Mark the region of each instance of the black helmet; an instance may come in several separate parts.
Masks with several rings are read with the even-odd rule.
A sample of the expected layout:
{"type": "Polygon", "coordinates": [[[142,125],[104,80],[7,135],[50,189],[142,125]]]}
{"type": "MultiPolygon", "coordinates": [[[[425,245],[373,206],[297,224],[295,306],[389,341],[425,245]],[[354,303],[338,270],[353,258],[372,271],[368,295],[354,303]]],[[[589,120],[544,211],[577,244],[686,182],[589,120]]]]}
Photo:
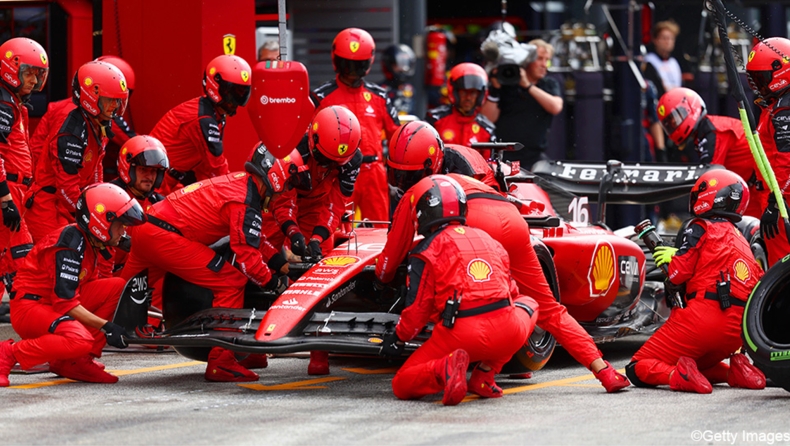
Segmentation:
{"type": "Polygon", "coordinates": [[[466,196],[462,188],[454,179],[444,175],[432,175],[421,180],[414,186],[413,196],[415,200],[413,218],[418,227],[417,232],[425,237],[431,233],[434,226],[440,225],[451,222],[465,223],[467,210],[466,196]]]}
{"type": "Polygon", "coordinates": [[[390,46],[384,50],[382,57],[382,70],[387,80],[393,80],[397,82],[405,82],[415,73],[416,59],[415,54],[409,46],[404,44],[397,44],[390,46]]]}

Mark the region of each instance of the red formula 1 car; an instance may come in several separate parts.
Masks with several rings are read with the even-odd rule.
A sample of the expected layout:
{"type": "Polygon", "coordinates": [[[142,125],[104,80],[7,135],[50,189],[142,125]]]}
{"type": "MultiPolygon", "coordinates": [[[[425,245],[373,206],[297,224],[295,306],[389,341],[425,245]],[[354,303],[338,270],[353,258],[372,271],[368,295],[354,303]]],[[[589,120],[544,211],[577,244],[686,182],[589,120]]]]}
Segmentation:
{"type": "MultiPolygon", "coordinates": [[[[531,227],[534,247],[553,292],[596,341],[606,341],[635,332],[653,332],[668,313],[663,296],[663,278],[647,259],[631,228],[615,231],[593,222],[588,201],[598,201],[597,221],[602,222],[606,203],[654,203],[686,194],[699,176],[711,166],[665,165],[637,165],[555,162],[539,164],[532,173],[520,170],[509,176],[508,165],[499,161],[495,169],[503,187],[522,203],[522,212],[531,227]]],[[[376,288],[372,264],[386,242],[386,229],[355,228],[347,221],[334,250],[318,262],[292,265],[290,286],[278,296],[249,286],[246,309],[211,308],[211,292],[170,275],[163,286],[165,331],[159,333],[144,329],[148,311],[144,287],[129,288],[121,300],[114,320],[128,329],[130,344],[170,345],[187,358],[205,360],[210,347],[217,346],[248,353],[282,353],[321,350],[377,356],[384,333],[393,329],[404,306],[406,273],[405,265],[391,286],[376,288]]],[[[527,345],[505,367],[502,373],[520,373],[541,368],[550,357],[556,344],[552,336],[537,328],[527,345]]],[[[431,334],[430,324],[406,349],[410,354],[431,334]]]]}

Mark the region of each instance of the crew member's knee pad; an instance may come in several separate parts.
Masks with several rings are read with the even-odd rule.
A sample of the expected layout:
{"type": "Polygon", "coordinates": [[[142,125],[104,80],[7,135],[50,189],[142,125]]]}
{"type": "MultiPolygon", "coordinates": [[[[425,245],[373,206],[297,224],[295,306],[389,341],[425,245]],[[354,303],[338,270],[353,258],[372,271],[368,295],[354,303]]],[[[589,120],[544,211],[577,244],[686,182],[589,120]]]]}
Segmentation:
{"type": "Polygon", "coordinates": [[[641,380],[638,376],[636,370],[637,365],[639,361],[633,361],[627,365],[625,369],[626,375],[631,382],[633,384],[637,387],[646,388],[655,388],[656,386],[648,384],[641,380]]]}

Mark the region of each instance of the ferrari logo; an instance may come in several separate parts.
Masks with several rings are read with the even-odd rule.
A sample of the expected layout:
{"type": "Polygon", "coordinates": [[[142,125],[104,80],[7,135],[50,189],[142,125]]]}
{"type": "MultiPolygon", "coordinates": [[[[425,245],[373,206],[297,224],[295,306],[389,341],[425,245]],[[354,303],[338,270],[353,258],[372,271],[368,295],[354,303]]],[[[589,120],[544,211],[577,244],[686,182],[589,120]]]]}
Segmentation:
{"type": "Polygon", "coordinates": [[[186,186],[181,189],[181,194],[186,194],[192,192],[196,190],[202,186],[202,182],[198,182],[186,186]]]}
{"type": "MultiPolygon", "coordinates": [[[[442,133],[442,139],[445,141],[449,141],[453,140],[454,136],[454,132],[450,130],[446,130],[446,131],[442,133]]],[[[431,148],[431,155],[433,154],[433,150],[435,150],[432,146],[431,148]]]]}
{"type": "Polygon", "coordinates": [[[492,268],[488,262],[482,259],[474,259],[469,263],[467,267],[467,271],[468,275],[472,278],[474,282],[485,282],[489,280],[492,272],[492,268]]]}
{"type": "Polygon", "coordinates": [[[370,101],[372,96],[371,95],[369,92],[364,92],[363,95],[364,99],[369,102],[370,101]]]}
{"type": "Polygon", "coordinates": [[[472,131],[475,135],[476,134],[480,131],[480,128],[478,124],[473,124],[472,127],[472,131]]]}
{"type": "Polygon", "coordinates": [[[665,115],[665,108],[663,104],[661,106],[660,104],[657,110],[658,114],[660,117],[664,117],[665,115]]]}
{"type": "Polygon", "coordinates": [[[325,258],[321,261],[321,265],[332,266],[337,266],[344,267],[358,262],[359,260],[358,258],[347,256],[338,256],[334,257],[329,257],[325,258]]]}
{"type": "Polygon", "coordinates": [[[234,55],[236,48],[236,39],[235,35],[231,34],[227,34],[223,36],[223,50],[225,55],[234,55]]]}
{"type": "Polygon", "coordinates": [[[454,231],[460,234],[465,234],[465,229],[463,227],[459,226],[458,226],[454,228],[454,231]]]}
{"type": "Polygon", "coordinates": [[[49,63],[48,62],[46,54],[40,53],[40,59],[43,65],[45,66],[49,63]]]}
{"type": "Polygon", "coordinates": [[[348,148],[348,145],[346,144],[339,144],[337,151],[338,151],[338,154],[342,156],[343,155],[347,152],[348,148]]]}
{"type": "Polygon", "coordinates": [[[270,324],[267,328],[266,332],[273,332],[276,327],[276,324],[270,324]]]}
{"type": "Polygon", "coordinates": [[[359,49],[360,45],[359,42],[353,41],[351,41],[349,47],[352,53],[356,53],[359,49]]]}
{"type": "Polygon", "coordinates": [[[127,87],[126,82],[125,80],[120,80],[120,87],[122,92],[126,92],[127,91],[127,87]]]}
{"type": "Polygon", "coordinates": [[[744,285],[750,277],[750,271],[746,263],[743,259],[738,259],[735,263],[733,267],[735,274],[735,278],[744,285]]]}
{"type": "Polygon", "coordinates": [[[95,211],[100,214],[104,213],[106,210],[106,206],[101,203],[97,203],[95,207],[95,211]]]}
{"type": "Polygon", "coordinates": [[[615,271],[614,267],[615,265],[613,247],[607,242],[598,244],[592,258],[592,268],[588,277],[590,285],[590,291],[591,295],[596,297],[605,295],[610,289],[614,281],[615,271]]]}
{"type": "Polygon", "coordinates": [[[240,74],[241,74],[241,78],[244,83],[248,82],[249,78],[249,74],[246,70],[242,70],[240,74]]]}
{"type": "Polygon", "coordinates": [[[748,62],[751,62],[753,58],[755,55],[755,51],[751,51],[748,57],[748,62]]]}

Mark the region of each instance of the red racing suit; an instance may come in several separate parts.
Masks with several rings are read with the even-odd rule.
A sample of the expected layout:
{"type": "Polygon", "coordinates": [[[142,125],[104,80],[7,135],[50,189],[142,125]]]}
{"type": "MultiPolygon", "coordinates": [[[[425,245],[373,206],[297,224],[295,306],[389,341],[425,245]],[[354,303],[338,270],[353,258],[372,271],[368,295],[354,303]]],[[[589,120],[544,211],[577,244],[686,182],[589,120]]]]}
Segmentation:
{"type": "MultiPolygon", "coordinates": [[[[269,243],[261,246],[264,259],[274,259],[273,255],[277,253],[283,245],[285,237],[289,239],[296,233],[302,233],[308,241],[313,238],[320,239],[322,251],[326,253],[334,248],[334,233],[338,228],[345,209],[345,203],[353,195],[363,155],[358,148],[346,164],[327,167],[320,166],[311,155],[306,137],[296,147],[304,162],[308,166],[312,183],[310,192],[293,189],[281,195],[263,213],[263,233],[269,243]],[[269,250],[272,245],[276,251],[269,250]]],[[[283,265],[275,260],[275,264],[270,263],[270,267],[283,265]]]]}
{"type": "MultiPolygon", "coordinates": [[[[461,185],[467,196],[467,225],[484,231],[505,247],[510,260],[510,269],[520,294],[533,298],[541,308],[536,324],[551,333],[578,362],[588,368],[592,362],[602,356],[591,337],[555,298],[546,280],[531,241],[529,226],[513,204],[493,189],[478,181],[464,175],[448,174],[461,185]]],[[[385,246],[376,264],[376,276],[384,283],[392,280],[398,266],[407,255],[415,235],[414,227],[411,223],[411,190],[399,203],[385,246]]]]}
{"type": "Polygon", "coordinates": [[[104,155],[104,148],[108,140],[83,113],[81,108],[74,108],[68,113],[59,115],[60,121],[52,127],[45,144],[45,149],[41,154],[35,167],[34,182],[27,194],[25,205],[28,209],[25,216],[33,241],[39,241],[50,232],[75,221],[76,205],[81,190],[92,184],[102,182],[102,159],[104,155]]]}
{"type": "MultiPolygon", "coordinates": [[[[447,105],[443,105],[433,109],[429,110],[426,116],[426,121],[435,127],[445,144],[455,144],[470,147],[472,143],[481,142],[495,142],[496,138],[494,134],[495,125],[483,115],[477,112],[473,115],[469,116],[462,115],[454,106],[447,105]]],[[[486,150],[481,153],[484,159],[490,158],[490,150],[486,150]]]]}
{"type": "MultiPolygon", "coordinates": [[[[497,373],[525,343],[535,324],[527,311],[515,308],[514,303],[519,297],[515,283],[511,280],[507,253],[502,246],[482,230],[452,223],[432,233],[419,243],[410,256],[410,281],[406,304],[396,327],[397,337],[404,341],[412,340],[429,321],[435,324],[430,338],[412,354],[395,375],[392,383],[394,395],[401,399],[415,399],[442,391],[444,385],[436,379],[434,370],[438,362],[457,349],[465,349],[471,362],[483,361],[497,373]],[[441,314],[448,300],[456,296],[460,301],[458,317],[452,329],[443,325],[441,314]],[[463,313],[475,308],[480,313],[465,317],[463,313]]],[[[537,312],[536,304],[530,298],[522,297],[529,307],[537,312]]]]}
{"type": "Polygon", "coordinates": [[[23,340],[13,344],[14,354],[23,369],[47,362],[76,358],[90,353],[94,357],[100,357],[106,338],[99,328],[88,327],[66,314],[79,305],[101,318],[111,321],[125,283],[121,278],[98,279],[97,262],[98,251],[90,245],[88,238],[74,223],[48,234],[32,249],[18,270],[11,295],[12,327],[23,340]]]}
{"type": "Polygon", "coordinates": [[[741,326],[745,303],[752,290],[763,274],[752,254],[748,243],[732,222],[722,219],[695,218],[689,225],[682,235],[682,245],[668,265],[670,282],[677,285],[686,283],[686,309],[674,308],[666,323],[636,352],[626,369],[628,377],[638,386],[669,385],[669,378],[680,356],[686,356],[695,360],[701,373],[712,383],[727,382],[728,365],[721,362],[742,346],[741,326]],[[720,307],[716,285],[721,279],[720,271],[729,278],[731,306],[723,311],[720,307]]]}
{"type": "Polygon", "coordinates": [[[751,199],[744,215],[760,218],[762,214],[761,206],[757,197],[756,166],[747,141],[741,121],[730,117],[724,116],[707,115],[698,125],[694,142],[701,162],[721,165],[742,177],[749,185],[751,199]]]}
{"type": "MultiPolygon", "coordinates": [[[[261,241],[261,201],[259,180],[246,172],[236,172],[230,174],[199,181],[169,194],[164,200],[153,205],[149,210],[147,223],[136,228],[133,234],[132,248],[121,275],[126,281],[147,267],[149,271],[149,282],[156,283],[166,272],[170,272],[192,283],[212,290],[214,294],[213,307],[239,308],[243,306],[243,292],[248,279],[258,285],[266,285],[272,277],[272,273],[263,261],[259,249],[261,241]],[[230,248],[236,256],[236,268],[208,246],[230,234],[230,248]]],[[[151,304],[162,309],[161,303],[154,298],[151,304]]]]}
{"type": "Polygon", "coordinates": [[[168,111],[159,121],[151,132],[151,136],[159,139],[166,148],[170,167],[161,187],[161,192],[165,194],[196,181],[211,178],[229,173],[228,163],[223,153],[223,139],[225,120],[216,110],[213,102],[204,95],[185,102],[168,111]]]}
{"type": "MultiPolygon", "coordinates": [[[[0,85],[0,197],[10,194],[12,199],[20,214],[24,216],[24,196],[32,180],[32,166],[30,154],[28,124],[28,109],[18,96],[7,89],[4,85],[0,85]]],[[[0,226],[0,276],[12,275],[18,268],[22,260],[33,247],[33,242],[24,218],[23,217],[19,231],[13,232],[4,225],[0,226]]]]}
{"type": "MultiPolygon", "coordinates": [[[[785,201],[790,201],[790,130],[787,126],[790,122],[790,94],[786,94],[768,108],[763,110],[760,116],[757,130],[767,158],[775,174],[777,182],[785,201]]],[[[783,224],[780,219],[778,234],[770,239],[765,239],[769,267],[790,253],[790,244],[783,228],[783,224]]],[[[766,209],[769,192],[764,186],[754,199],[759,202],[761,213],[766,209]]],[[[758,179],[763,185],[767,184],[758,172],[758,179]]]]}
{"type": "Polygon", "coordinates": [[[363,156],[363,160],[352,199],[355,207],[359,209],[362,217],[370,220],[385,221],[389,214],[389,191],[382,142],[384,136],[388,140],[399,126],[398,114],[387,95],[386,90],[379,86],[365,81],[362,86],[355,88],[344,84],[337,78],[318,87],[311,96],[317,107],[315,113],[327,107],[337,105],[344,106],[353,112],[360,122],[362,133],[360,149],[363,156]]]}

